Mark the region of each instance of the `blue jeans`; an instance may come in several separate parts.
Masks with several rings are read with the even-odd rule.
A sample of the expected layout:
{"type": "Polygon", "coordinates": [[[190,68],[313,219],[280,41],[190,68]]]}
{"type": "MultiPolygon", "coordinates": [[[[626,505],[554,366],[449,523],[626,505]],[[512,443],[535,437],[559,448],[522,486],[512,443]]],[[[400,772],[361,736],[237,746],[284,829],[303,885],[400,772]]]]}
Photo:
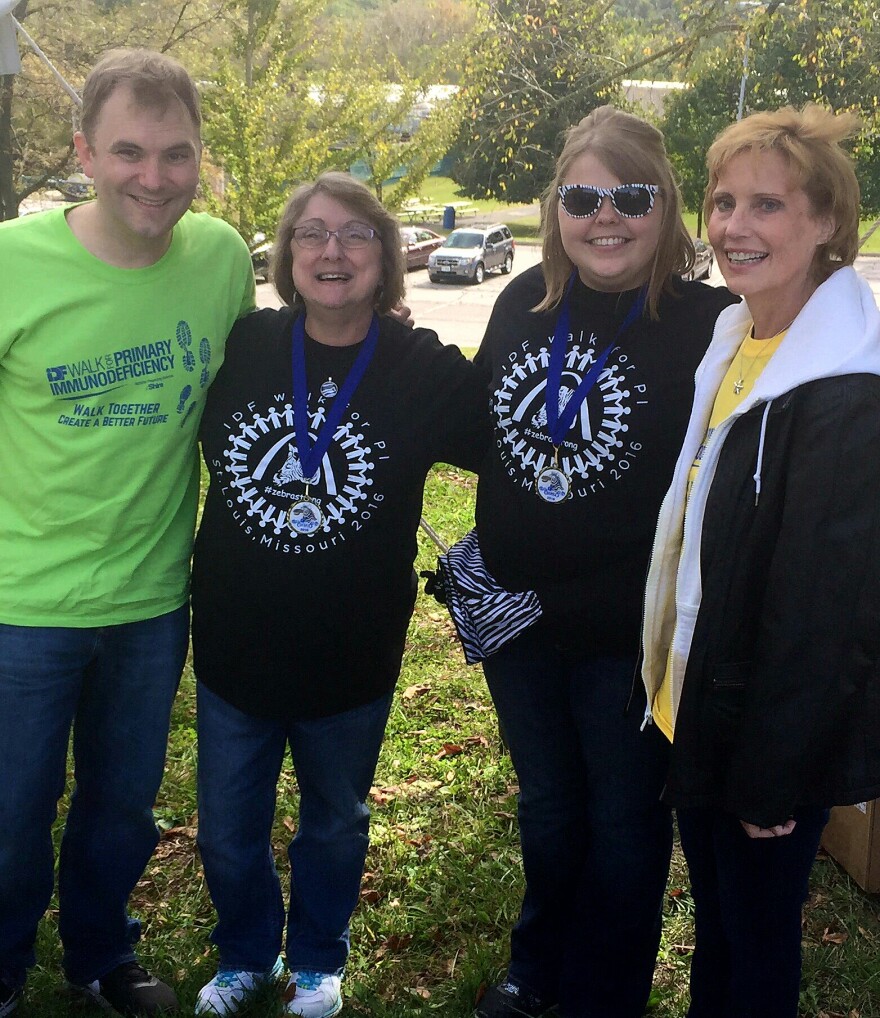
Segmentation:
{"type": "Polygon", "coordinates": [[[808,879],[829,811],[817,809],[796,811],[797,824],[791,835],[769,839],[750,839],[735,817],[711,808],[677,809],[681,843],[688,865],[695,906],[695,948],[691,969],[691,1002],[688,1018],[797,1018],[801,972],[802,907],[808,895],[808,879]]]}
{"type": "Polygon", "coordinates": [[[526,886],[520,919],[512,933],[509,978],[550,1003],[557,1002],[562,1018],[641,1018],[649,996],[661,928],[661,914],[672,844],[671,812],[660,803],[669,746],[656,729],[639,730],[644,712],[644,693],[640,682],[627,712],[636,668],[635,658],[570,657],[540,634],[526,633],[484,662],[484,670],[520,783],[518,812],[526,886]]]}
{"type": "Polygon", "coordinates": [[[73,726],[75,784],[61,845],[59,868],[59,929],[64,948],[64,967],[70,982],[87,983],[133,957],[132,945],[139,937],[139,924],[127,915],[127,900],[159,840],[152,810],[163,772],[171,708],[185,659],[188,640],[188,607],[151,620],[98,628],[26,627],[0,624],[0,947],[0,978],[17,985],[24,983],[26,969],[35,963],[34,947],[37,925],[50,902],[54,881],[51,829],[65,784],[68,741],[73,726]]]}
{"type": "Polygon", "coordinates": [[[240,711],[198,683],[198,780],[199,826],[198,840],[208,887],[219,918],[211,938],[220,950],[220,969],[262,971],[271,968],[282,946],[285,912],[271,845],[277,785],[286,748],[290,750],[300,794],[299,828],[288,849],[291,872],[290,908],[287,917],[287,956],[289,969],[341,973],[349,953],[349,919],[357,903],[368,845],[369,811],[365,802],[371,786],[391,704],[392,694],[347,712],[311,720],[278,721],[255,718],[240,711]]]}

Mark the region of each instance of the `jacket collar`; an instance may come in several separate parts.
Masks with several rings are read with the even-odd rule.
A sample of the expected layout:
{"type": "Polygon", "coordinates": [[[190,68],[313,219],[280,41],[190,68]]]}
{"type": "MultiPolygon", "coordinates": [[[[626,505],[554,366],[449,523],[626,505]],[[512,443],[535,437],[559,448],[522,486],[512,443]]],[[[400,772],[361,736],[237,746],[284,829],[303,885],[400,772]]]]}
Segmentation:
{"type": "MultiPolygon", "coordinates": [[[[812,379],[855,373],[880,373],[880,313],[870,287],[850,266],[838,270],[818,287],[790,327],[776,352],[757,380],[749,396],[736,411],[742,414],[759,402],[764,402],[812,379]]],[[[698,384],[707,384],[715,393],[731,361],[736,354],[752,319],[746,301],[726,308],[718,318],[712,343],[697,376],[698,384]]]]}

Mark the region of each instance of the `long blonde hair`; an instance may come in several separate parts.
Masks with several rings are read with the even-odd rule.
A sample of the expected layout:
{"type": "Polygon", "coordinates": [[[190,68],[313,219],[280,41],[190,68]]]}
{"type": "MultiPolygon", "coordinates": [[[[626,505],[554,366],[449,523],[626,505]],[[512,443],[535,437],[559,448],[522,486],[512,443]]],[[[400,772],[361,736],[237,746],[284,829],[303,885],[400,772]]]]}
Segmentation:
{"type": "Polygon", "coordinates": [[[601,106],[568,130],[563,149],[557,161],[555,177],[543,196],[543,269],[546,285],[546,296],[534,310],[539,311],[553,309],[561,300],[574,265],[563,247],[558,220],[558,187],[564,182],[572,164],[588,152],[623,182],[640,182],[660,185],[660,234],[648,280],[647,307],[650,317],[657,319],[660,294],[666,290],[671,292],[673,278],[687,272],[694,264],[694,246],[681,217],[681,201],[671,165],[667,157],[662,133],[644,120],[610,106],[601,106]]]}

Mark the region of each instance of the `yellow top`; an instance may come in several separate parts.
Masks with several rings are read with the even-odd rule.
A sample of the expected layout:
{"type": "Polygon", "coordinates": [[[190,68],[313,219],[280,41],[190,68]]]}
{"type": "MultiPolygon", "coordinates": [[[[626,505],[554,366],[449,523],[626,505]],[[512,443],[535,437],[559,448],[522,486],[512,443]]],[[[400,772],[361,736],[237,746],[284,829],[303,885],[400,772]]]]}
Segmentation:
{"type": "MultiPolygon", "coordinates": [[[[788,329],[766,340],[752,339],[750,328],[722,381],[716,396],[706,435],[696,455],[690,471],[688,486],[688,497],[695,481],[704,451],[714,431],[721,422],[728,418],[751,392],[757,379],[781,343],[788,329]]],[[[671,651],[670,647],[664,679],[656,694],[652,707],[653,717],[660,730],[671,742],[673,738],[674,720],[673,716],[671,651]]]]}

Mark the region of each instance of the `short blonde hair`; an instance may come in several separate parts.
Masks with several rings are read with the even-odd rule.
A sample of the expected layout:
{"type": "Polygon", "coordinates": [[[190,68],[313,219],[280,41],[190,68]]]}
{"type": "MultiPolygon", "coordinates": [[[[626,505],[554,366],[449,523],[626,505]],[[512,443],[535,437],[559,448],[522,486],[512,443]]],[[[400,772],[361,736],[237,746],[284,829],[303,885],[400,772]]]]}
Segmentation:
{"type": "Polygon", "coordinates": [[[271,273],[273,282],[280,297],[288,305],[294,305],[298,298],[292,278],[293,256],[291,246],[294,230],[309,200],[320,192],[337,201],[351,211],[354,217],[375,229],[381,243],[382,283],[376,295],[374,306],[378,314],[385,314],[402,301],[405,291],[405,260],[403,255],[398,221],[390,214],[367,187],[347,172],[331,171],[322,174],[313,182],[300,185],[293,193],[286,206],[279,222],[274,243],[271,273]]]}
{"type": "Polygon", "coordinates": [[[667,157],[662,133],[644,120],[610,106],[601,106],[568,130],[562,151],[557,161],[555,177],[543,196],[543,269],[548,293],[535,310],[549,310],[560,303],[574,265],[563,248],[558,220],[558,187],[564,182],[572,164],[584,154],[590,153],[623,183],[645,183],[659,185],[661,224],[660,235],[648,280],[647,308],[651,317],[657,319],[660,294],[665,291],[672,292],[673,279],[688,271],[694,264],[694,245],[681,217],[681,202],[672,167],[667,157]]]}
{"type": "Polygon", "coordinates": [[[756,112],[723,130],[709,148],[707,158],[709,177],[704,200],[704,216],[707,222],[714,210],[713,197],[720,176],[733,158],[746,151],[776,151],[784,156],[797,183],[807,195],[815,218],[828,217],[835,225],[835,231],[828,241],[817,246],[812,268],[815,280],[820,283],[841,267],[853,264],[858,252],[860,188],[849,156],[839,143],[859,132],[862,126],[858,116],[849,112],[836,113],[816,104],[808,104],[801,111],[789,106],[774,111],[756,112]]]}

